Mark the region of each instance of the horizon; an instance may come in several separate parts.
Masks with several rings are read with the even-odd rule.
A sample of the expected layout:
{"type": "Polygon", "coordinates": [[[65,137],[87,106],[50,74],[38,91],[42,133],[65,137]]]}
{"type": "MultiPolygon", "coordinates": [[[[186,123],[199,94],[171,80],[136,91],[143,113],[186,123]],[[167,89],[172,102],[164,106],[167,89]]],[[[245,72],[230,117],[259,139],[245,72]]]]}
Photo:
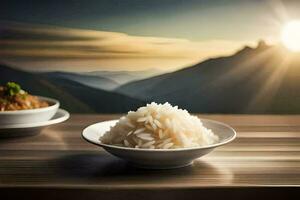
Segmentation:
{"type": "Polygon", "coordinates": [[[156,37],[145,37],[130,35],[118,32],[111,32],[70,28],[54,26],[32,24],[14,23],[6,23],[0,29],[4,35],[0,42],[4,47],[0,52],[3,61],[22,68],[27,68],[31,70],[43,71],[59,69],[63,71],[86,71],[87,67],[91,71],[103,70],[114,71],[141,71],[153,68],[159,69],[163,71],[172,71],[183,68],[213,57],[228,56],[233,54],[244,46],[253,46],[255,42],[247,42],[217,41],[218,40],[199,42],[195,42],[184,39],[156,37]],[[102,42],[106,44],[97,44],[98,40],[107,40],[102,42]],[[91,53],[88,48],[94,49],[96,52],[91,53]],[[67,50],[54,49],[58,44],[58,48],[66,49],[67,50]],[[6,37],[6,32],[10,34],[8,40],[6,37]],[[40,69],[41,65],[45,67],[40,69]],[[225,47],[226,50],[221,50],[225,47]],[[67,67],[72,65],[74,67],[67,67]]]}
{"type": "MultiPolygon", "coordinates": [[[[186,66],[184,66],[170,70],[165,70],[158,67],[156,69],[155,67],[143,69],[133,69],[135,70],[129,69],[112,69],[114,70],[108,69],[99,69],[91,70],[81,70],[77,71],[52,68],[46,69],[38,69],[34,67],[27,66],[27,64],[21,63],[24,65],[20,65],[13,63],[15,62],[8,62],[5,60],[0,61],[2,64],[18,69],[30,72],[69,72],[80,73],[107,72],[135,72],[139,73],[146,72],[151,72],[151,71],[158,75],[166,73],[175,72],[182,69],[188,68],[206,61],[211,59],[215,59],[227,57],[230,57],[234,55],[247,48],[256,49],[259,47],[262,42],[270,48],[275,47],[279,47],[286,50],[282,43],[272,44],[269,43],[262,39],[259,39],[257,42],[250,45],[244,44],[246,45],[243,45],[235,51],[229,54],[219,55],[214,56],[201,59],[190,64],[186,66]]],[[[296,52],[286,51],[286,53],[291,54],[300,54],[300,53],[296,52]]]]}
{"type": "MultiPolygon", "coordinates": [[[[2,61],[2,64],[6,65],[9,67],[11,67],[30,72],[69,72],[80,73],[107,72],[135,72],[139,73],[146,72],[156,72],[157,75],[166,73],[175,72],[182,69],[188,68],[206,61],[212,59],[216,59],[226,57],[230,57],[247,48],[255,49],[259,47],[260,43],[262,42],[269,47],[280,47],[284,49],[286,49],[281,43],[273,44],[268,43],[264,40],[260,38],[257,42],[250,45],[245,44],[241,46],[241,47],[229,54],[219,55],[214,56],[201,59],[190,64],[186,66],[182,66],[178,68],[175,68],[171,70],[165,70],[158,67],[156,69],[155,67],[143,69],[132,69],[134,70],[128,69],[112,69],[114,70],[108,69],[103,68],[105,69],[85,70],[80,71],[68,70],[64,70],[52,68],[46,69],[38,69],[34,67],[27,67],[27,64],[26,64],[22,66],[14,63],[15,62],[8,62],[5,60],[0,60],[0,64],[2,61]]],[[[293,54],[299,54],[296,52],[292,52],[288,51],[288,53],[293,54]]]]}
{"type": "Polygon", "coordinates": [[[21,66],[15,65],[5,61],[0,61],[0,64],[4,64],[4,66],[10,67],[16,69],[33,73],[35,72],[40,73],[62,72],[71,73],[82,75],[86,74],[87,75],[94,75],[90,73],[107,73],[111,74],[116,73],[133,73],[131,72],[143,74],[141,73],[150,73],[144,77],[145,78],[149,78],[155,76],[162,75],[167,73],[171,73],[179,71],[183,69],[187,69],[203,63],[211,59],[215,59],[232,57],[240,52],[244,51],[245,49],[258,50],[257,56],[259,56],[260,52],[259,48],[267,48],[263,50],[266,53],[269,49],[273,49],[275,48],[281,52],[280,54],[284,54],[289,59],[296,55],[300,55],[300,52],[294,52],[287,49],[282,43],[282,42],[274,44],[275,43],[271,44],[260,38],[254,45],[244,45],[240,48],[235,51],[231,54],[227,55],[221,55],[213,57],[209,57],[205,59],[199,61],[185,67],[181,67],[176,69],[170,70],[169,71],[158,68],[151,68],[131,70],[127,70],[121,69],[122,70],[115,69],[117,70],[98,69],[90,71],[85,70],[79,71],[73,71],[57,69],[51,69],[47,70],[47,69],[38,70],[35,68],[28,68],[21,66]]]}

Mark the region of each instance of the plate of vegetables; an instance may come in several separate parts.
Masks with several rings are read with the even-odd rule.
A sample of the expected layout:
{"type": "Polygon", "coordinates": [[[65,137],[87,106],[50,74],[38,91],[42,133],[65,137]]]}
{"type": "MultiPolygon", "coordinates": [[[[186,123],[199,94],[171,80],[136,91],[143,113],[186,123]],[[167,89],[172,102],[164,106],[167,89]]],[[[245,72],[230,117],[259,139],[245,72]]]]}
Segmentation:
{"type": "Polygon", "coordinates": [[[48,124],[51,120],[55,119],[55,121],[50,122],[50,124],[57,123],[61,122],[65,120],[69,117],[69,113],[65,110],[59,109],[60,104],[58,100],[46,97],[39,96],[33,95],[22,89],[20,85],[14,82],[8,82],[4,85],[0,86],[0,129],[4,130],[10,129],[36,127],[44,126],[48,124]]]}

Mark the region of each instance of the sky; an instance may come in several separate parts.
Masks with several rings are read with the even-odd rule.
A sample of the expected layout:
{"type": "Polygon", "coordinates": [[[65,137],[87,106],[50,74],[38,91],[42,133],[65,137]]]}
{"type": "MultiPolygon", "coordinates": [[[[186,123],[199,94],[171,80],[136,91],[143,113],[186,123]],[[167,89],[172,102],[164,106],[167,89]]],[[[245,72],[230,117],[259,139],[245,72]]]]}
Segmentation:
{"type": "Polygon", "coordinates": [[[0,55],[2,60],[25,69],[34,70],[56,70],[79,71],[110,70],[137,70],[156,69],[168,71],[188,66],[209,58],[229,55],[242,48],[246,45],[253,45],[262,38],[270,43],[278,42],[283,24],[292,19],[300,18],[299,10],[300,6],[300,1],[266,0],[216,0],[212,1],[192,0],[153,0],[149,1],[135,0],[91,0],[87,1],[79,0],[45,0],[41,1],[33,0],[2,0],[0,11],[0,55]]]}

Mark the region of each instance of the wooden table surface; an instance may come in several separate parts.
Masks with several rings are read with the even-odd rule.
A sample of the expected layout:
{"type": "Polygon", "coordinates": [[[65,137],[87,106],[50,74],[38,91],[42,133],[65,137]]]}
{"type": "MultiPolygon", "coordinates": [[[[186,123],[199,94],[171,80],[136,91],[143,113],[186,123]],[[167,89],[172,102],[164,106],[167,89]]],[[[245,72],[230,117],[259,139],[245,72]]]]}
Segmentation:
{"type": "Polygon", "coordinates": [[[212,119],[224,122],[232,126],[237,132],[236,140],[195,161],[193,165],[185,168],[169,170],[151,170],[137,169],[130,166],[125,162],[108,154],[101,148],[88,143],[81,138],[81,131],[90,124],[104,120],[117,119],[120,115],[72,115],[68,122],[46,128],[38,135],[24,137],[6,138],[0,138],[0,196],[37,198],[42,199],[64,199],[68,198],[79,199],[92,199],[96,197],[103,199],[117,199],[122,196],[128,199],[157,199],[167,197],[177,199],[181,197],[187,199],[196,195],[202,199],[222,197],[229,197],[233,199],[251,199],[260,197],[264,198],[272,196],[279,199],[283,197],[299,196],[300,184],[300,115],[277,116],[273,115],[199,115],[200,117],[212,119]]]}

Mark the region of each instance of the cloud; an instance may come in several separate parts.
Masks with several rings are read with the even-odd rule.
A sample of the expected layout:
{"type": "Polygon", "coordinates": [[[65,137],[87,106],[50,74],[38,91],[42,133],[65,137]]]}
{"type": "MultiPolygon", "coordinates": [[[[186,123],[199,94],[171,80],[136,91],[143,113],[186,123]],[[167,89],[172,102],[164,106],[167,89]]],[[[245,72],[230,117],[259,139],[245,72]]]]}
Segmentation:
{"type": "Polygon", "coordinates": [[[243,42],[239,41],[228,41],[220,40],[195,42],[186,39],[174,38],[151,37],[135,36],[117,32],[112,32],[89,30],[36,25],[12,24],[6,25],[0,27],[0,55],[2,59],[11,60],[25,60],[54,62],[70,60],[91,61],[98,61],[98,65],[101,69],[101,64],[105,63],[107,67],[110,66],[109,61],[115,60],[119,60],[119,67],[135,67],[134,62],[139,61],[139,66],[144,60],[146,68],[149,67],[146,62],[154,64],[155,59],[158,65],[161,60],[166,65],[168,59],[170,64],[169,68],[179,67],[174,64],[176,60],[180,65],[185,65],[211,57],[230,54],[240,48],[243,42]]]}

